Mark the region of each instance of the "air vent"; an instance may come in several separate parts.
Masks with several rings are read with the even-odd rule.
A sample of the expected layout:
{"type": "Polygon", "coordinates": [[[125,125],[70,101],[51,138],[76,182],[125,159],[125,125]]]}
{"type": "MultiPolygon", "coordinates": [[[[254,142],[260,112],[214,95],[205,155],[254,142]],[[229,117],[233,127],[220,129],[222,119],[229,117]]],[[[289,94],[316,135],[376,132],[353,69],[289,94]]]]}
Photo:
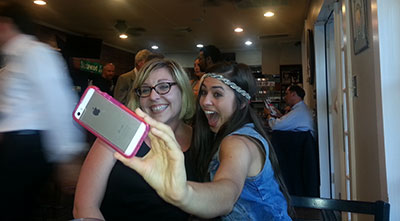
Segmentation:
{"type": "Polygon", "coordinates": [[[265,35],[259,36],[259,39],[263,40],[266,39],[273,39],[282,38],[289,37],[289,35],[287,34],[276,34],[274,35],[265,35]]]}

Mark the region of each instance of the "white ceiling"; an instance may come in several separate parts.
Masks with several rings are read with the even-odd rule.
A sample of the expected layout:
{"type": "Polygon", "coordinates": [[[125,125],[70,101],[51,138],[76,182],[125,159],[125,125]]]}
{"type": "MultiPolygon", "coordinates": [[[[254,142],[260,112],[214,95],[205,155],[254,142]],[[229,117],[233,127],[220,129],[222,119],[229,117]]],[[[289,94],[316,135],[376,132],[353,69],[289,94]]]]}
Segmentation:
{"type": "Polygon", "coordinates": [[[198,43],[215,45],[223,51],[235,51],[261,49],[262,45],[271,42],[275,43],[296,41],[300,40],[310,0],[47,0],[47,6],[38,6],[33,4],[33,0],[17,0],[27,6],[32,12],[38,23],[72,33],[92,37],[101,38],[105,43],[134,52],[143,48],[149,48],[153,45],[159,45],[159,53],[192,53],[199,50],[194,46],[198,43]],[[140,36],[130,36],[125,40],[119,39],[117,30],[114,26],[118,20],[125,20],[127,25],[131,28],[144,28],[144,32],[139,32],[140,36]],[[263,16],[266,10],[271,10],[275,13],[274,17],[268,18],[263,16]],[[245,30],[241,33],[236,33],[232,30],[239,25],[245,30]],[[244,45],[245,40],[251,40],[254,44],[250,47],[244,45]],[[288,35],[284,37],[277,37],[281,35],[288,35]]]}

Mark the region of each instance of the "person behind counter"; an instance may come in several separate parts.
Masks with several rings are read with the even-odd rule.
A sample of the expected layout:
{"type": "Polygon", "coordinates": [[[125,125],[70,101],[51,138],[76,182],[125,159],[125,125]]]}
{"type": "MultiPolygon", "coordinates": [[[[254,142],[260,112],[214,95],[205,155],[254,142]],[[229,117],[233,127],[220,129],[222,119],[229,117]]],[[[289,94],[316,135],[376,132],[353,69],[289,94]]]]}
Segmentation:
{"type": "MultiPolygon", "coordinates": [[[[105,143],[98,139],[93,145],[82,167],[77,186],[73,213],[75,218],[96,218],[110,220],[188,220],[188,215],[180,209],[167,203],[145,182],[141,176],[115,159],[111,150],[105,143]]],[[[172,60],[154,59],[145,64],[139,72],[130,93],[136,93],[127,104],[129,108],[141,108],[151,117],[171,127],[180,146],[185,153],[189,148],[192,135],[192,128],[183,122],[192,117],[195,109],[193,95],[187,75],[179,65],[172,60]]],[[[147,138],[135,157],[146,157],[152,145],[147,138]]],[[[190,166],[187,171],[190,180],[190,166]]]]}
{"type": "Polygon", "coordinates": [[[186,212],[204,218],[211,218],[221,216],[222,220],[290,220],[287,203],[289,197],[280,175],[276,156],[257,115],[250,105],[250,100],[257,92],[256,82],[248,66],[241,64],[236,64],[221,63],[209,69],[210,73],[206,74],[200,88],[196,113],[192,147],[195,169],[200,178],[207,182],[202,183],[187,181],[185,171],[184,156],[172,130],[166,125],[153,119],[148,115],[139,110],[136,111],[151,125],[150,139],[153,147],[145,158],[132,158],[128,159],[117,153],[113,156],[138,172],[157,192],[165,201],[180,208],[186,212]]]}

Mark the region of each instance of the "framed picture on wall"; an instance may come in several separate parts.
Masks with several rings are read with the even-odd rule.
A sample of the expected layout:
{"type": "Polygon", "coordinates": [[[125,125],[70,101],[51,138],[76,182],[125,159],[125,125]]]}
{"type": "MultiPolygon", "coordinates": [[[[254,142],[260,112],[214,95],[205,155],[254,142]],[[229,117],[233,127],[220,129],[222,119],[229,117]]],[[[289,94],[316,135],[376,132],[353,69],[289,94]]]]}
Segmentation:
{"type": "Polygon", "coordinates": [[[356,55],[368,48],[368,23],[366,6],[366,0],[353,0],[352,2],[351,0],[352,22],[353,38],[354,52],[356,55]]]}

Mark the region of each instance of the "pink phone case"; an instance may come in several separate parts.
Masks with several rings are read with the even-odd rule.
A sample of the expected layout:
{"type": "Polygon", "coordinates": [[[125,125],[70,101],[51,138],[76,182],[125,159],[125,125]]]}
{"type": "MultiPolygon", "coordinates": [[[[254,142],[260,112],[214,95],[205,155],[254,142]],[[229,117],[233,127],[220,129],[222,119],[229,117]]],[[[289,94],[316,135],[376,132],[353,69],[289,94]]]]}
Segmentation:
{"type": "Polygon", "coordinates": [[[98,87],[94,86],[89,86],[85,91],[81,98],[79,102],[76,106],[73,113],[73,119],[86,129],[106,143],[115,150],[124,156],[129,158],[130,157],[134,156],[137,152],[142,144],[145,138],[146,138],[150,128],[148,124],[140,117],[128,108],[112,97],[106,93],[101,91],[98,87]],[[99,94],[111,103],[118,107],[133,117],[140,121],[144,123],[146,127],[145,131],[140,139],[133,152],[129,155],[127,155],[116,146],[107,139],[87,125],[83,122],[76,118],[74,114],[86,95],[90,88],[92,88],[96,91],[94,92],[99,94]]]}

